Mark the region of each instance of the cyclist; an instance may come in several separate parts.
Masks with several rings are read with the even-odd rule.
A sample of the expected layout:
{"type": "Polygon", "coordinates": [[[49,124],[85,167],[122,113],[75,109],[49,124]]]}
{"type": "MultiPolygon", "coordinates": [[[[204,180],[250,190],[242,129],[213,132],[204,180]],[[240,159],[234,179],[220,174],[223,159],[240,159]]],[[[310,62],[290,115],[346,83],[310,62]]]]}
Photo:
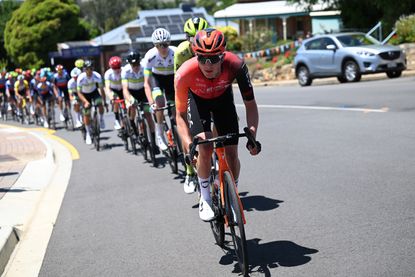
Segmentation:
{"type": "Polygon", "coordinates": [[[39,81],[36,87],[37,88],[36,90],[38,94],[38,100],[40,104],[44,118],[43,119],[44,127],[47,128],[49,127],[47,116],[46,104],[48,101],[50,106],[54,108],[54,101],[55,97],[52,84],[47,80],[47,78],[48,72],[41,70],[39,81]]]}
{"type": "MultiPolygon", "coordinates": [[[[212,137],[211,124],[212,116],[218,135],[224,135],[230,133],[237,133],[239,130],[236,110],[233,98],[232,83],[236,78],[246,109],[247,124],[255,138],[258,125],[258,111],[247,67],[245,63],[236,55],[226,51],[226,42],[223,33],[215,29],[210,28],[197,32],[192,45],[196,56],[183,64],[177,72],[175,78],[176,100],[176,118],[179,133],[187,152],[192,141],[192,136],[197,136],[203,139],[212,137]]],[[[199,204],[199,215],[202,220],[209,221],[215,217],[211,207],[210,184],[209,176],[211,168],[211,157],[213,149],[212,144],[199,145],[199,153],[197,163],[197,171],[201,192],[201,196],[199,204]]],[[[240,164],[238,156],[238,138],[225,143],[225,149],[226,159],[237,183],[240,170],[240,164]]],[[[258,154],[260,150],[260,144],[254,148],[250,145],[246,145],[252,155],[258,154]]]]}
{"type": "Polygon", "coordinates": [[[79,75],[77,79],[77,92],[79,97],[83,104],[84,123],[86,128],[86,144],[92,144],[91,133],[90,119],[91,101],[95,100],[98,107],[99,112],[100,116],[100,128],[105,130],[105,124],[103,115],[104,113],[103,103],[105,103],[105,94],[103,90],[102,79],[101,75],[97,72],[93,70],[94,68],[92,60],[84,60],[84,72],[79,75]]]}
{"type": "Polygon", "coordinates": [[[80,108],[80,103],[79,98],[77,92],[77,78],[82,72],[79,68],[75,67],[76,68],[73,68],[70,74],[72,78],[68,81],[68,90],[70,99],[73,104],[73,108],[76,114],[76,119],[75,128],[80,128],[82,125],[82,116],[80,108]]]}
{"type": "MultiPolygon", "coordinates": [[[[105,90],[107,95],[112,102],[114,98],[124,99],[123,96],[121,80],[121,66],[122,62],[121,58],[117,56],[114,56],[110,58],[108,63],[110,68],[106,71],[104,75],[105,85],[105,90]]],[[[114,112],[115,118],[114,125],[114,129],[117,130],[121,129],[119,111],[119,104],[114,102],[114,112]]]]}
{"type": "Polygon", "coordinates": [[[55,68],[56,72],[53,76],[53,82],[54,86],[53,86],[56,97],[57,95],[59,110],[60,108],[60,121],[65,121],[65,116],[63,113],[63,99],[65,99],[65,104],[69,112],[71,108],[69,96],[68,87],[67,85],[70,78],[66,71],[62,65],[58,64],[55,68]]]}
{"type": "Polygon", "coordinates": [[[15,97],[16,95],[17,101],[18,110],[18,115],[23,116],[23,101],[27,98],[31,103],[31,98],[30,94],[29,85],[27,81],[25,80],[23,75],[18,75],[17,80],[14,85],[15,97]]]}
{"type": "MultiPolygon", "coordinates": [[[[170,45],[171,38],[169,32],[163,28],[157,28],[152,34],[152,41],[154,45],[145,55],[144,60],[144,85],[146,96],[151,107],[154,103],[157,109],[165,106],[165,98],[169,101],[174,101],[174,54],[176,47],[170,45]],[[163,94],[164,90],[165,97],[163,94]]],[[[167,150],[167,144],[163,128],[163,111],[156,112],[156,142],[160,149],[164,151],[167,150]]]]}
{"type": "MultiPolygon", "coordinates": [[[[144,70],[141,64],[141,58],[140,54],[136,51],[132,51],[128,54],[127,59],[128,65],[125,66],[122,71],[122,81],[123,93],[124,99],[128,100],[129,103],[140,102],[146,102],[147,98],[144,88],[144,70]]],[[[143,108],[145,108],[145,115],[150,128],[152,145],[155,145],[155,136],[154,123],[150,113],[148,105],[143,108]]],[[[135,115],[135,108],[129,108],[129,112],[131,123],[135,131],[138,126],[136,126],[134,121],[135,115]]],[[[154,149],[156,154],[158,149],[154,149]]]]}
{"type": "MultiPolygon", "coordinates": [[[[181,65],[186,61],[193,57],[194,55],[191,45],[191,43],[197,31],[205,29],[208,27],[208,22],[204,18],[198,17],[192,17],[187,20],[184,25],[184,31],[186,35],[186,41],[180,43],[174,55],[174,71],[176,72],[181,65]]],[[[197,178],[192,165],[186,164],[186,174],[185,181],[183,185],[185,193],[194,193],[196,186],[196,178],[197,178]]]]}
{"type": "Polygon", "coordinates": [[[36,113],[36,111],[40,110],[41,107],[40,102],[38,90],[37,86],[39,83],[41,78],[40,77],[40,70],[38,70],[34,72],[34,76],[32,80],[30,81],[29,86],[31,98],[32,98],[31,112],[34,116],[36,113]]]}
{"type": "Polygon", "coordinates": [[[17,74],[16,72],[9,72],[7,75],[7,80],[5,85],[6,87],[6,95],[8,99],[9,107],[8,105],[8,110],[12,110],[16,105],[16,99],[14,85],[16,80],[17,74]]]}
{"type": "MultiPolygon", "coordinates": [[[[7,72],[3,69],[0,74],[0,109],[2,109],[4,104],[5,103],[7,102],[6,99],[6,76],[7,72]],[[4,100],[4,103],[3,102],[4,100]]],[[[2,115],[2,114],[0,111],[0,119],[2,115]]]]}

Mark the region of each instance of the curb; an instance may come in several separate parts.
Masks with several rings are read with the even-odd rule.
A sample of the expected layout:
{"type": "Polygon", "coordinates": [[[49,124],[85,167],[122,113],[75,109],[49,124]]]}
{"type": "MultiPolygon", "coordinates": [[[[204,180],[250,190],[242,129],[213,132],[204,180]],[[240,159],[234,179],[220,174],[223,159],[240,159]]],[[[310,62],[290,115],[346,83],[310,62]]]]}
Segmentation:
{"type": "MultiPolygon", "coordinates": [[[[252,82],[252,83],[254,87],[275,86],[283,86],[296,85],[300,86],[297,79],[292,79],[290,80],[269,81],[257,82],[252,82]]],[[[325,85],[340,84],[337,79],[338,78],[332,77],[328,78],[318,78],[314,79],[312,84],[311,87],[314,85],[325,85]]],[[[377,73],[375,74],[370,74],[362,75],[362,81],[384,80],[391,79],[387,77],[385,73],[377,73]]],[[[406,77],[410,77],[415,76],[415,70],[406,70],[402,72],[402,76],[399,78],[406,77]]],[[[236,86],[237,88],[237,83],[236,86]]]]}
{"type": "Polygon", "coordinates": [[[22,130],[34,136],[42,142],[46,148],[46,154],[44,158],[28,162],[15,183],[12,187],[25,187],[25,194],[15,198],[15,195],[7,194],[0,201],[0,274],[3,274],[12,255],[15,248],[21,239],[32,217],[37,205],[43,194],[43,188],[47,187],[54,173],[56,167],[55,160],[55,154],[50,142],[37,133],[21,128],[10,126],[10,128],[22,130]]]}

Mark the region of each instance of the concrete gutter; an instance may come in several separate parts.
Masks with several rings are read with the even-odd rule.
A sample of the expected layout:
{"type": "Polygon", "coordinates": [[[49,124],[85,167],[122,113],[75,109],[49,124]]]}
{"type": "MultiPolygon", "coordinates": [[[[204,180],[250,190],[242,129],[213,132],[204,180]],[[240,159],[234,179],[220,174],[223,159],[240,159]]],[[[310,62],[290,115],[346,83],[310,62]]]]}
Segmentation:
{"type": "MultiPolygon", "coordinates": [[[[60,143],[53,139],[48,132],[33,132],[26,129],[18,128],[31,134],[43,142],[47,149],[45,157],[42,159],[28,162],[15,183],[12,188],[23,190],[18,193],[6,193],[0,202],[0,273],[7,277],[11,261],[15,258],[18,249],[27,235],[33,227],[33,222],[37,215],[41,206],[49,203],[45,199],[49,191],[53,190],[52,186],[56,184],[56,179],[59,178],[60,190],[60,197],[53,196],[58,204],[48,208],[56,215],[53,220],[49,217],[45,218],[50,221],[55,221],[69,180],[70,172],[72,165],[72,160],[70,151],[60,143]],[[65,174],[58,176],[57,172],[62,169],[62,156],[65,156],[65,174]],[[66,180],[61,180],[63,176],[66,180]]],[[[51,234],[51,229],[46,243],[45,250],[51,234]]],[[[32,254],[36,253],[37,249],[31,249],[32,254]]],[[[38,272],[34,275],[18,275],[21,276],[37,276],[38,272]]],[[[39,269],[43,259],[43,255],[40,260],[39,269]]],[[[19,270],[19,274],[23,271],[19,270]]]]}

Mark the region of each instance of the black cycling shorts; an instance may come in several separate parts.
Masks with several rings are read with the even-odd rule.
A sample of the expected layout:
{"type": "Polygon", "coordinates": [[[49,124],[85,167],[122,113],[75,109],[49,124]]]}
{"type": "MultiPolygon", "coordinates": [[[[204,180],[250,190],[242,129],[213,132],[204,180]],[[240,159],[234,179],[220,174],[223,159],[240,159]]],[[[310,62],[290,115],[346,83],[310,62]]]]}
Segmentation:
{"type": "MultiPolygon", "coordinates": [[[[207,132],[211,132],[211,126],[212,118],[219,136],[231,133],[239,133],[238,118],[236,108],[234,104],[233,93],[231,89],[228,89],[219,97],[211,99],[204,99],[190,92],[188,98],[188,112],[187,116],[190,130],[192,136],[195,136],[200,133],[207,132]]],[[[237,145],[239,138],[235,138],[224,143],[227,145],[237,145]]]]}
{"type": "Polygon", "coordinates": [[[119,98],[117,99],[124,100],[123,90],[122,92],[122,90],[112,89],[111,87],[111,91],[119,98]]]}
{"type": "Polygon", "coordinates": [[[165,96],[168,101],[174,101],[175,99],[174,80],[174,74],[168,75],[163,75],[152,73],[154,83],[151,88],[158,87],[164,92],[165,96]]]}
{"type": "Polygon", "coordinates": [[[140,103],[141,102],[148,102],[147,99],[144,88],[137,90],[129,89],[130,94],[140,103]]]}

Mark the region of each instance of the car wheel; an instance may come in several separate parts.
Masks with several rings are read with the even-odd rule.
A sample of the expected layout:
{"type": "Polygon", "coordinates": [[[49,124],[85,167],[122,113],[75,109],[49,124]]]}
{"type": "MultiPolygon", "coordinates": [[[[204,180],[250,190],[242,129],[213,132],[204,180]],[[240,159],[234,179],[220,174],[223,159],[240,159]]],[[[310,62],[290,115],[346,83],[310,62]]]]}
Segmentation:
{"type": "Polygon", "coordinates": [[[396,71],[390,71],[386,72],[387,76],[390,78],[397,78],[401,76],[402,75],[402,71],[398,70],[396,71]]]}
{"type": "Polygon", "coordinates": [[[361,74],[358,65],[355,61],[351,60],[349,60],[345,62],[343,68],[343,76],[346,81],[351,82],[356,82],[360,81],[361,77],[361,74]]]}
{"type": "Polygon", "coordinates": [[[300,66],[297,71],[297,75],[298,81],[301,86],[307,86],[311,85],[312,81],[312,79],[310,76],[310,74],[308,68],[305,66],[300,66]]]}
{"type": "Polygon", "coordinates": [[[347,79],[346,78],[342,76],[338,76],[337,78],[340,83],[346,83],[347,81],[347,79]]]}

